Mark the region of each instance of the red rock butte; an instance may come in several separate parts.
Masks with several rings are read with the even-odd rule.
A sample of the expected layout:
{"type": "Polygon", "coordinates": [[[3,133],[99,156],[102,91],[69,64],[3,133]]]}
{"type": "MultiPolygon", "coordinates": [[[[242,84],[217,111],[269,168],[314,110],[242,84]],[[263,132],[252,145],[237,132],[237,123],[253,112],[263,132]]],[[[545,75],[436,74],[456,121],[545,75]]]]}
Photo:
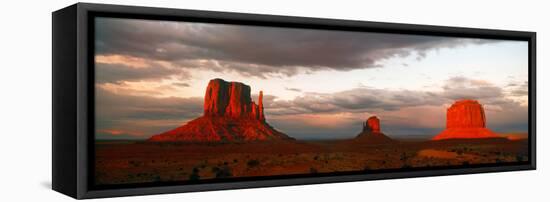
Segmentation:
{"type": "Polygon", "coordinates": [[[283,140],[288,140],[293,139],[276,130],[267,123],[265,118],[263,104],[263,92],[259,91],[258,104],[252,101],[251,96],[251,89],[248,85],[238,82],[230,82],[220,79],[214,79],[209,81],[204,98],[204,115],[189,122],[182,126],[166,132],[152,136],[148,141],[159,142],[181,141],[190,142],[221,142],[244,141],[283,140]]]}
{"type": "Polygon", "coordinates": [[[357,135],[355,139],[358,140],[366,142],[375,143],[386,143],[393,142],[393,140],[381,132],[380,122],[379,118],[375,116],[371,116],[364,122],[363,123],[363,127],[362,132],[357,135]]]}
{"type": "Polygon", "coordinates": [[[442,132],[434,137],[433,140],[452,139],[462,139],[485,138],[494,138],[499,137],[497,134],[486,128],[486,119],[484,110],[482,105],[475,100],[460,100],[455,102],[452,106],[447,109],[447,114],[446,129],[442,132]]]}
{"type": "Polygon", "coordinates": [[[363,131],[366,131],[374,133],[380,133],[380,121],[377,116],[372,116],[368,118],[366,122],[364,122],[363,127],[363,131]]]}

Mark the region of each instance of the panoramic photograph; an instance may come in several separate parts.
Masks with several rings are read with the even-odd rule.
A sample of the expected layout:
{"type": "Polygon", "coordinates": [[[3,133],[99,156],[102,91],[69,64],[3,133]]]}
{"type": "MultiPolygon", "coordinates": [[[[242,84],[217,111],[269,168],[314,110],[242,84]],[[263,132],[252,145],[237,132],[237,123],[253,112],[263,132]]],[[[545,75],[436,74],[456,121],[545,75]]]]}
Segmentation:
{"type": "Polygon", "coordinates": [[[311,29],[96,17],[94,22],[95,118],[93,177],[95,185],[124,185],[165,182],[198,183],[221,179],[234,180],[258,177],[309,176],[328,174],[395,172],[413,169],[439,169],[503,164],[529,161],[528,76],[528,42],[522,41],[311,29]]]}

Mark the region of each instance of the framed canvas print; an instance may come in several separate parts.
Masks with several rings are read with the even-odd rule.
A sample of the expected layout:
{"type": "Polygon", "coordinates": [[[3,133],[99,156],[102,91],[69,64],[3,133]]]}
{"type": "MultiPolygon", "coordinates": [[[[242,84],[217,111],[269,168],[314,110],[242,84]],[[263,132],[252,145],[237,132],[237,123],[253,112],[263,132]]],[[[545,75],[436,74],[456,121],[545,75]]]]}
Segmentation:
{"type": "Polygon", "coordinates": [[[526,32],[294,17],[79,3],[53,13],[53,189],[76,198],[89,198],[306,184],[535,169],[535,32],[526,32]]]}

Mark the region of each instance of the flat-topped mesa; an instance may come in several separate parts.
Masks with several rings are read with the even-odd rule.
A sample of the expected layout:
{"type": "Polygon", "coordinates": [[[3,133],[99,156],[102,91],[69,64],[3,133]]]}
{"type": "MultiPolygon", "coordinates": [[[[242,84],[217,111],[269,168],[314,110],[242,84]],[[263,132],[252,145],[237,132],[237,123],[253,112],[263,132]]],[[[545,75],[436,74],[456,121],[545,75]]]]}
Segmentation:
{"type": "Polygon", "coordinates": [[[250,117],[259,120],[265,120],[263,112],[263,105],[262,100],[264,92],[260,91],[259,102],[259,106],[251,100],[251,89],[248,85],[238,82],[230,82],[217,78],[209,81],[205,94],[204,107],[204,116],[220,116],[234,118],[241,118],[250,117]]]}
{"type": "Polygon", "coordinates": [[[490,130],[486,128],[486,118],[484,110],[482,105],[478,101],[474,100],[460,100],[455,102],[452,106],[447,109],[446,129],[439,134],[433,138],[433,140],[452,139],[484,138],[495,138],[499,136],[490,130]]]}
{"type": "Polygon", "coordinates": [[[380,133],[380,120],[375,116],[370,116],[363,124],[363,132],[380,133]]]}
{"type": "Polygon", "coordinates": [[[485,128],[486,122],[484,110],[481,104],[474,100],[461,100],[455,102],[452,106],[447,109],[447,113],[446,128],[485,128]]]}

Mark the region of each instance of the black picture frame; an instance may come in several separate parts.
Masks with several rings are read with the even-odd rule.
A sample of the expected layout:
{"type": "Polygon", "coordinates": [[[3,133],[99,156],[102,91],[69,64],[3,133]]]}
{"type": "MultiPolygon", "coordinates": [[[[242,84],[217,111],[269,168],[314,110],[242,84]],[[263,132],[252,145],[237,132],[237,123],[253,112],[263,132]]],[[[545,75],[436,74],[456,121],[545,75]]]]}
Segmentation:
{"type": "Polygon", "coordinates": [[[52,121],[52,189],[77,199],[122,196],[173,193],[216,190],[296,185],[417,177],[511,171],[528,170],[536,170],[536,32],[530,32],[405,24],[373,22],[250,14],[130,6],[78,3],[52,13],[52,85],[53,89],[52,98],[53,117],[52,121]],[[506,164],[428,169],[403,169],[366,174],[362,173],[353,173],[342,175],[308,175],[287,177],[253,178],[237,181],[215,181],[211,183],[191,184],[151,184],[143,186],[115,187],[97,188],[90,182],[93,178],[94,116],[93,19],[97,16],[105,16],[129,18],[221,23],[226,24],[253,25],[302,28],[393,33],[493,39],[519,40],[528,42],[529,76],[528,87],[529,93],[528,104],[529,130],[529,161],[522,163],[512,163],[506,164]]]}

